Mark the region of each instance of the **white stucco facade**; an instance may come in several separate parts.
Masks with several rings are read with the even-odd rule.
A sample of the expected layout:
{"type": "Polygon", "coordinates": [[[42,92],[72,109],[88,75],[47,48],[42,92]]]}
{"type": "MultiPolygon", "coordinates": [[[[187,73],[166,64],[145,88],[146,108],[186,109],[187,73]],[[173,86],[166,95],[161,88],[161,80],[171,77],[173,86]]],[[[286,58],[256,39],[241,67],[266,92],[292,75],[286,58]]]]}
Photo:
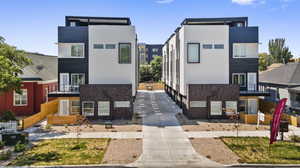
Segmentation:
{"type": "Polygon", "coordinates": [[[136,72],[136,34],[134,26],[124,26],[102,25],[89,25],[88,32],[89,30],[89,84],[132,84],[132,92],[134,97],[136,90],[136,79],[137,81],[136,72]],[[119,43],[131,43],[131,63],[129,64],[119,63],[119,43]],[[93,44],[103,44],[104,46],[107,44],[114,44],[116,48],[112,49],[95,49],[93,44]]]}

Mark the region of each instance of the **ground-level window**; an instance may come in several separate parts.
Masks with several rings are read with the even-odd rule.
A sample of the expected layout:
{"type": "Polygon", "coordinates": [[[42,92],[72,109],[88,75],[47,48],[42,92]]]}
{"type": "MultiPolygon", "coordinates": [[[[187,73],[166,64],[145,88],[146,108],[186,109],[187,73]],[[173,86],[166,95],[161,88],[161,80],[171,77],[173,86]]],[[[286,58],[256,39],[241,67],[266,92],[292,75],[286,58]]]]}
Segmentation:
{"type": "Polygon", "coordinates": [[[247,100],[240,100],[239,103],[239,112],[246,113],[247,111],[246,110],[247,104],[247,100]]]}
{"type": "Polygon", "coordinates": [[[207,107],[207,105],[206,101],[190,101],[190,106],[191,108],[196,107],[207,107]]]}
{"type": "Polygon", "coordinates": [[[235,84],[242,86],[240,87],[245,87],[246,85],[246,74],[244,73],[233,73],[232,76],[232,83],[235,84]]]}
{"type": "Polygon", "coordinates": [[[211,101],[210,104],[211,104],[210,109],[210,113],[212,116],[217,115],[222,115],[222,101],[211,101]]]}
{"type": "Polygon", "coordinates": [[[26,106],[28,102],[27,89],[21,89],[22,93],[20,94],[19,94],[14,91],[14,106],[26,106]]]}
{"type": "Polygon", "coordinates": [[[131,62],[131,43],[120,43],[119,46],[119,63],[122,64],[130,64],[131,62]]]}
{"type": "Polygon", "coordinates": [[[94,116],[94,102],[90,101],[83,101],[82,104],[82,112],[84,116],[94,116]]]}
{"type": "Polygon", "coordinates": [[[130,107],[130,101],[115,101],[114,104],[115,109],[116,108],[120,108],[125,107],[126,108],[130,107]]]}
{"type": "Polygon", "coordinates": [[[189,43],[187,44],[188,48],[187,46],[188,63],[200,63],[200,44],[198,43],[189,43]]]}
{"type": "Polygon", "coordinates": [[[110,116],[110,102],[108,101],[98,101],[98,116],[110,116]]]}
{"type": "Polygon", "coordinates": [[[71,114],[79,114],[80,112],[80,101],[78,100],[72,100],[71,103],[71,114]]]}
{"type": "Polygon", "coordinates": [[[237,109],[237,101],[227,101],[225,102],[226,108],[226,113],[237,113],[238,112],[237,109]]]}

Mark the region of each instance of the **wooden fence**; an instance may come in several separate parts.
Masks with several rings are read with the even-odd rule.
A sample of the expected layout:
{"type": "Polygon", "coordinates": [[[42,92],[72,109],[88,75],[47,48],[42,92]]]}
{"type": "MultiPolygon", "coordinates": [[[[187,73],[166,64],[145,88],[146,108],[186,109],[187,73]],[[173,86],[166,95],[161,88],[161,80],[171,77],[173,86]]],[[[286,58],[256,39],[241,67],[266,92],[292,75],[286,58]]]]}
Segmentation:
{"type": "Polygon", "coordinates": [[[138,89],[139,90],[164,90],[164,84],[162,83],[140,83],[138,89]]]}
{"type": "Polygon", "coordinates": [[[42,104],[41,107],[41,112],[38,113],[26,118],[22,120],[21,121],[22,129],[25,129],[30,127],[36,124],[47,117],[48,115],[53,114],[58,112],[58,98],[47,103],[42,104]]]}
{"type": "Polygon", "coordinates": [[[49,115],[47,118],[47,124],[54,125],[58,125],[73,124],[77,124],[79,119],[82,117],[79,115],[75,115],[61,116],[49,115]]]}

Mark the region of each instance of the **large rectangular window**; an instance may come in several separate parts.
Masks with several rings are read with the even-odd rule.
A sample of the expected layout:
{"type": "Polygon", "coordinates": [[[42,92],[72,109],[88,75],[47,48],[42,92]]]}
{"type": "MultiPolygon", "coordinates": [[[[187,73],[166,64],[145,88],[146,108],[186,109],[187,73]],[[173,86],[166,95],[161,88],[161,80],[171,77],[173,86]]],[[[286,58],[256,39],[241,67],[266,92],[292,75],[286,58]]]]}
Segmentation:
{"type": "Polygon", "coordinates": [[[130,64],[131,62],[131,44],[129,43],[119,43],[119,63],[122,64],[130,64]]]}
{"type": "Polygon", "coordinates": [[[94,116],[94,102],[90,101],[85,101],[83,102],[82,103],[82,112],[84,116],[94,116]]]}
{"type": "Polygon", "coordinates": [[[98,101],[98,116],[110,116],[110,102],[108,101],[98,101]]]}
{"type": "Polygon", "coordinates": [[[188,44],[187,51],[188,59],[188,63],[200,63],[200,44],[198,43],[188,43],[187,46],[188,44]]]}
{"type": "Polygon", "coordinates": [[[28,100],[27,89],[21,89],[22,93],[20,94],[19,94],[14,91],[14,106],[27,106],[28,102],[28,100]]]}
{"type": "Polygon", "coordinates": [[[85,74],[83,73],[74,73],[72,74],[71,75],[71,85],[72,91],[79,91],[79,86],[85,84],[85,74]]]}
{"type": "Polygon", "coordinates": [[[80,58],[84,57],[84,45],[80,44],[75,44],[71,45],[71,57],[76,57],[80,58]]]}
{"type": "Polygon", "coordinates": [[[258,44],[256,43],[234,43],[233,46],[233,58],[258,58],[258,44]]]}
{"type": "Polygon", "coordinates": [[[226,114],[234,114],[238,113],[237,108],[237,101],[227,101],[225,102],[226,108],[226,114]]]}
{"type": "Polygon", "coordinates": [[[248,114],[257,114],[258,106],[258,104],[257,99],[248,99],[248,105],[247,103],[248,107],[247,110],[248,114]]]}
{"type": "Polygon", "coordinates": [[[217,116],[218,114],[218,116],[222,115],[222,101],[211,101],[210,104],[211,104],[210,109],[210,114],[213,116],[217,116]]]}
{"type": "Polygon", "coordinates": [[[246,85],[246,74],[244,73],[233,73],[232,76],[232,83],[235,84],[242,86],[240,87],[245,87],[246,85]]]}

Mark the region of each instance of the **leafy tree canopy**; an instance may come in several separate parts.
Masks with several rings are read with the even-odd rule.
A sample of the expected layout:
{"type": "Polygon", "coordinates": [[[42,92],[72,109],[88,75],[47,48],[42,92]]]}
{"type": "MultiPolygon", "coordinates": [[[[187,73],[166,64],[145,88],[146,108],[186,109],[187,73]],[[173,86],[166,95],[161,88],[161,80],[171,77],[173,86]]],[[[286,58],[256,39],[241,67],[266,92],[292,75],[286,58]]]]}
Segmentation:
{"type": "Polygon", "coordinates": [[[285,64],[289,62],[289,60],[294,56],[291,53],[291,52],[287,46],[285,44],[286,40],[282,38],[276,38],[278,39],[274,39],[270,40],[268,45],[269,47],[269,53],[271,57],[272,61],[272,63],[281,63],[285,64]]]}
{"type": "Polygon", "coordinates": [[[31,64],[31,60],[25,56],[25,52],[21,50],[19,50],[15,47],[9,45],[9,44],[5,43],[5,39],[4,38],[0,36],[0,93],[2,93],[7,91],[16,90],[17,93],[21,93],[20,86],[21,88],[21,80],[18,76],[18,74],[23,74],[22,69],[27,66],[31,64]]]}

